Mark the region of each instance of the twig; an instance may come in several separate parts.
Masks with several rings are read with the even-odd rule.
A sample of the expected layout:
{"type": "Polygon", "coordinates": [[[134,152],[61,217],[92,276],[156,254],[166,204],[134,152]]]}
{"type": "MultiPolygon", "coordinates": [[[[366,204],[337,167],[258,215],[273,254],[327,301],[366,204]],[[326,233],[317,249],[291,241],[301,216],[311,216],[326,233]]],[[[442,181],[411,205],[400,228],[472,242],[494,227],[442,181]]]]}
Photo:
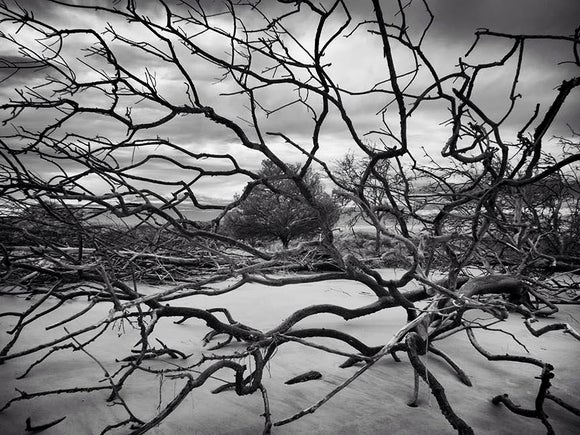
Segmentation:
{"type": "Polygon", "coordinates": [[[389,353],[394,346],[401,341],[404,336],[411,330],[426,319],[428,318],[428,313],[423,313],[412,321],[408,323],[395,334],[387,344],[362,367],[354,374],[340,385],[334,389],[324,397],[311,406],[285,419],[275,422],[273,426],[281,426],[297,420],[306,415],[313,413],[351,383],[355,380],[384,356],[389,353]]]}
{"type": "Polygon", "coordinates": [[[263,435],[270,435],[272,426],[271,418],[270,407],[266,388],[260,383],[259,388],[261,392],[264,405],[264,413],[262,414],[265,420],[264,425],[263,435]]]}
{"type": "Polygon", "coordinates": [[[67,418],[64,416],[60,418],[45,424],[40,425],[32,426],[31,421],[31,417],[26,418],[26,429],[25,427],[26,432],[38,433],[43,431],[58,424],[67,418]]]}
{"type": "Polygon", "coordinates": [[[436,399],[442,413],[451,425],[451,426],[457,430],[458,434],[467,435],[474,435],[473,429],[459,417],[454,412],[446,397],[444,388],[433,374],[429,372],[418,356],[418,348],[423,341],[416,332],[409,332],[406,338],[407,352],[411,363],[415,371],[429,386],[436,399]]]}
{"type": "Polygon", "coordinates": [[[524,322],[528,330],[536,337],[538,337],[548,332],[556,330],[562,330],[566,333],[572,335],[575,339],[580,340],[580,333],[579,333],[567,323],[556,323],[545,326],[535,330],[531,324],[532,323],[537,321],[537,319],[529,318],[524,322]]]}
{"type": "Polygon", "coordinates": [[[428,350],[436,355],[440,356],[443,359],[454,369],[462,383],[468,386],[473,386],[469,378],[465,372],[451,359],[451,357],[441,350],[430,345],[428,350]]]}

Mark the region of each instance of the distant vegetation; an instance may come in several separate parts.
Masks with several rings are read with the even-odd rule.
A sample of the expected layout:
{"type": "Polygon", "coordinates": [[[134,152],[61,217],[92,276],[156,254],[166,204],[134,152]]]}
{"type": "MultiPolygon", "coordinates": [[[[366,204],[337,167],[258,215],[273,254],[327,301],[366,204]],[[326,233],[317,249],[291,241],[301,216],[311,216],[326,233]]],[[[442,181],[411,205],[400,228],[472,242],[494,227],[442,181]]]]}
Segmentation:
{"type": "Polygon", "coordinates": [[[287,175],[278,167],[270,161],[265,160],[257,174],[263,182],[248,190],[244,198],[238,197],[239,206],[227,214],[222,225],[223,231],[230,236],[253,243],[279,240],[284,248],[288,248],[291,241],[300,238],[318,236],[324,228],[333,227],[338,220],[340,211],[338,206],[324,190],[319,175],[309,170],[300,177],[300,165],[289,165],[290,170],[294,172],[294,177],[299,178],[304,182],[304,186],[300,188],[295,182],[292,176],[287,175]],[[313,205],[303,199],[305,195],[310,196],[313,205]]]}

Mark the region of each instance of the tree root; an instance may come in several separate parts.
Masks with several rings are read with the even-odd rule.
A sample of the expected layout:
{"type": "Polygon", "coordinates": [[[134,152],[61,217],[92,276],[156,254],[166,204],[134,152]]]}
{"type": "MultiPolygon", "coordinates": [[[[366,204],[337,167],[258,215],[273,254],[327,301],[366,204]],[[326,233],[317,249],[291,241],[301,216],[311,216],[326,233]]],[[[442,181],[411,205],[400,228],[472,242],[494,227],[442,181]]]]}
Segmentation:
{"type": "Polygon", "coordinates": [[[50,428],[58,424],[67,418],[64,416],[60,418],[45,424],[33,426],[31,422],[31,417],[26,418],[26,426],[25,431],[27,432],[38,433],[50,428]]]}
{"type": "Polygon", "coordinates": [[[548,417],[543,409],[543,405],[546,398],[546,394],[551,385],[550,380],[554,377],[553,368],[550,364],[545,364],[540,377],[541,381],[537,396],[535,402],[535,409],[528,409],[522,408],[514,404],[509,397],[508,394],[499,395],[492,398],[492,403],[495,405],[502,403],[512,412],[518,415],[530,418],[539,418],[546,428],[548,435],[554,435],[555,433],[551,425],[548,421],[548,417]]]}
{"type": "Polygon", "coordinates": [[[579,333],[567,323],[556,323],[548,325],[538,329],[534,329],[530,324],[538,320],[531,318],[527,318],[524,323],[528,330],[536,337],[538,337],[548,332],[556,330],[562,330],[576,339],[580,341],[580,333],[579,333]]]}
{"type": "Polygon", "coordinates": [[[322,374],[320,372],[311,370],[312,371],[309,371],[294,377],[290,379],[285,382],[286,385],[290,385],[298,383],[301,383],[305,382],[322,378],[322,374]]]}
{"type": "Polygon", "coordinates": [[[443,387],[432,373],[428,371],[423,363],[418,356],[418,352],[422,345],[423,341],[416,332],[409,332],[405,341],[407,345],[407,351],[409,359],[415,371],[429,386],[436,400],[443,415],[457,432],[462,435],[470,435],[474,434],[473,430],[466,422],[456,415],[448,401],[443,387]]]}
{"type": "Polygon", "coordinates": [[[473,346],[490,361],[508,361],[521,362],[534,365],[539,367],[543,370],[540,376],[541,383],[535,401],[535,405],[533,409],[522,408],[512,402],[508,394],[498,395],[492,398],[492,403],[496,405],[503,403],[510,411],[518,415],[530,418],[538,418],[546,428],[549,434],[554,434],[554,430],[548,421],[548,417],[543,408],[545,399],[549,399],[576,415],[580,415],[580,409],[573,407],[561,399],[549,393],[549,389],[551,386],[551,381],[554,377],[553,366],[540,360],[530,357],[511,355],[493,355],[482,348],[477,341],[471,329],[467,327],[466,331],[473,346]]]}
{"type": "Polygon", "coordinates": [[[471,380],[469,378],[462,368],[457,365],[451,358],[451,357],[444,352],[440,350],[431,345],[430,344],[428,350],[432,353],[440,357],[448,363],[453,369],[462,383],[467,386],[472,386],[471,380]]]}
{"type": "Polygon", "coordinates": [[[188,379],[185,385],[182,389],[166,407],[151,420],[131,432],[131,435],[138,435],[143,434],[159,424],[179,406],[192,390],[202,385],[216,372],[224,368],[231,368],[235,373],[235,391],[239,396],[251,394],[260,388],[263,369],[263,360],[260,351],[257,350],[252,353],[255,361],[255,369],[252,375],[252,382],[249,384],[244,384],[243,372],[245,371],[246,367],[230,360],[224,360],[216,362],[205,370],[195,378],[189,373],[184,373],[173,376],[173,378],[186,378],[188,379]]]}

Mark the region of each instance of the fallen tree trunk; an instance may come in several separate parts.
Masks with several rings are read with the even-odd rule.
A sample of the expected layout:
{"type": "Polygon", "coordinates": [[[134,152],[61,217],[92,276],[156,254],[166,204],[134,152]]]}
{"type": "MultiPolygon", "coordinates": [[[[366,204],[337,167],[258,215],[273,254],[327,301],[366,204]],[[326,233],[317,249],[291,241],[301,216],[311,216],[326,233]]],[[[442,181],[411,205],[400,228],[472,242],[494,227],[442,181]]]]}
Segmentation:
{"type": "Polygon", "coordinates": [[[459,288],[458,293],[469,298],[479,295],[492,294],[508,294],[508,300],[515,304],[520,304],[528,301],[526,287],[524,283],[518,278],[508,275],[489,275],[487,276],[473,278],[469,280],[459,288]]]}

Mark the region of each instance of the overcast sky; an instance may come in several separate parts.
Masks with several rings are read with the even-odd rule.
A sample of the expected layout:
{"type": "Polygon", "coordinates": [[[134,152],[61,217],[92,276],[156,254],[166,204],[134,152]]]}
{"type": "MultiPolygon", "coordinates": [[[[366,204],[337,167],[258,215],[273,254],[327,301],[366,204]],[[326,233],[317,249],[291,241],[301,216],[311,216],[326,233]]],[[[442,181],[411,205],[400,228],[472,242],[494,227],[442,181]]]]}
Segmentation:
{"type": "MultiPolygon", "coordinates": [[[[580,0],[434,0],[429,2],[435,20],[425,40],[424,49],[441,75],[455,70],[459,57],[463,57],[474,39],[473,33],[478,28],[517,34],[573,34],[575,27],[580,26],[580,0]]],[[[571,45],[560,42],[531,42],[526,45],[523,73],[517,90],[522,96],[512,117],[505,124],[504,141],[516,142],[515,134],[532,114],[536,103],[540,103],[540,114],[545,113],[556,94],[556,88],[562,81],[579,74],[572,65],[555,65],[572,58],[571,45]]],[[[353,91],[361,90],[386,76],[379,37],[366,31],[373,26],[367,26],[349,38],[339,38],[326,56],[329,74],[340,86],[353,91]]],[[[244,168],[258,168],[262,157],[255,152],[242,147],[230,131],[199,117],[178,118],[148,134],[165,138],[194,152],[230,153],[236,156],[244,168]]],[[[236,91],[232,83],[218,81],[221,71],[197,61],[185,62],[196,83],[203,102],[226,116],[247,118],[246,102],[238,96],[219,98],[219,93],[236,91]]],[[[415,157],[422,162],[424,149],[436,157],[449,135],[449,129],[439,124],[449,117],[441,104],[426,105],[410,119],[410,146],[415,157]]],[[[152,57],[115,43],[115,54],[124,65],[144,74],[146,68],[156,75],[159,90],[169,101],[186,103],[185,88],[178,71],[152,57]]],[[[491,70],[480,79],[475,99],[480,106],[499,120],[508,106],[509,85],[515,70],[515,62],[510,62],[505,67],[491,70]]],[[[41,0],[20,2],[28,9],[33,10],[37,18],[45,18],[55,26],[103,29],[106,20],[100,14],[83,10],[66,11],[60,6],[41,0]]],[[[262,119],[264,131],[282,132],[306,148],[311,148],[313,125],[310,114],[302,107],[295,105],[286,110],[262,119]]],[[[362,133],[382,128],[381,117],[375,114],[385,105],[384,96],[350,98],[345,96],[346,107],[357,129],[362,133]]],[[[334,112],[322,129],[320,157],[331,162],[354,148],[354,144],[334,112]]],[[[124,131],[118,123],[102,117],[80,117],[62,128],[69,132],[108,135],[114,140],[121,140],[124,131]]],[[[203,197],[230,198],[248,181],[243,177],[201,180],[194,190],[203,197]]],[[[47,71],[22,70],[0,85],[0,104],[15,96],[15,89],[25,84],[33,86],[42,81],[47,71]]],[[[567,124],[580,130],[580,100],[575,90],[548,136],[568,134],[567,124]]],[[[507,42],[487,38],[478,50],[465,60],[469,62],[497,60],[510,47],[507,42]]],[[[168,169],[167,161],[153,160],[146,167],[146,174],[161,180],[191,179],[191,171],[168,169]]],[[[265,107],[271,109],[290,102],[296,97],[291,88],[256,93],[265,107]]],[[[300,41],[311,48],[314,22],[303,13],[288,23],[300,41]]],[[[427,19],[421,2],[416,0],[408,11],[408,24],[420,33],[427,19]]],[[[373,19],[371,1],[348,1],[354,21],[373,19]]],[[[134,118],[145,121],[163,116],[163,109],[151,104],[143,104],[134,109],[134,118]]],[[[282,157],[290,161],[304,159],[297,152],[277,138],[268,138],[274,150],[282,157]]],[[[148,38],[143,29],[109,17],[108,21],[123,35],[148,38]]],[[[116,155],[122,160],[141,158],[152,152],[173,156],[171,149],[148,148],[135,155],[131,150],[122,150],[116,155]]],[[[55,114],[44,111],[26,114],[22,119],[27,126],[42,124],[43,120],[54,119],[55,114]]],[[[71,59],[84,54],[81,49],[87,40],[71,38],[65,48],[71,59]]],[[[161,10],[155,1],[137,1],[143,11],[154,20],[159,19],[161,10]]],[[[12,44],[0,43],[0,56],[9,61],[19,61],[19,55],[12,44]]],[[[408,53],[395,47],[398,72],[411,68],[408,53]]],[[[5,24],[1,31],[14,35],[34,47],[34,36],[23,31],[16,35],[16,28],[5,24]]],[[[210,37],[201,42],[222,55],[227,48],[222,39],[210,37]]],[[[262,0],[264,11],[271,14],[290,9],[285,4],[262,0]]],[[[102,94],[88,92],[79,97],[84,104],[104,104],[102,94]]],[[[397,18],[388,17],[395,1],[382,1],[388,22],[397,22],[397,18]]],[[[207,168],[228,168],[227,161],[203,161],[207,168]]],[[[43,175],[48,170],[42,161],[29,161],[30,166],[43,175]]],[[[71,63],[86,80],[92,73],[85,65],[71,63]]],[[[409,91],[419,91],[426,83],[420,74],[409,91]]],[[[345,15],[339,13],[328,29],[339,27],[345,15]]],[[[365,136],[369,143],[380,144],[378,135],[365,136]]],[[[217,17],[215,23],[228,29],[229,22],[217,17]]],[[[202,1],[210,9],[220,9],[216,2],[202,1]]],[[[396,107],[387,114],[387,119],[396,121],[396,107]]],[[[250,26],[259,20],[248,15],[247,21],[250,26]]],[[[104,188],[95,180],[87,179],[98,189],[104,188]]],[[[123,103],[129,106],[136,102],[129,99],[123,103]]],[[[4,134],[12,127],[1,126],[4,134]]],[[[14,72],[6,68],[0,74],[14,72]]]]}

